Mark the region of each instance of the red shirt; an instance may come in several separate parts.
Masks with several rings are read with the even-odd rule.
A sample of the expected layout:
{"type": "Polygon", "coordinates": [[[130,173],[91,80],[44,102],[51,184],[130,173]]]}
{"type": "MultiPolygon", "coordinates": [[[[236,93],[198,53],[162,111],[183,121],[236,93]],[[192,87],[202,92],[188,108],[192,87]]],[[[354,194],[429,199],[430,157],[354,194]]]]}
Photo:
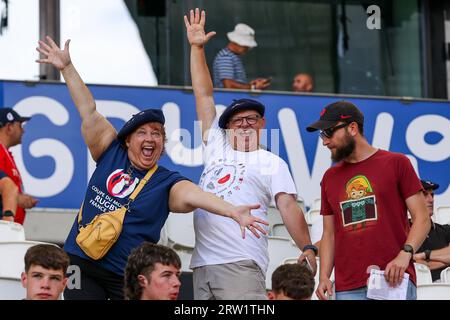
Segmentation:
{"type": "MultiPolygon", "coordinates": [[[[421,184],[408,158],[401,154],[380,150],[367,159],[357,163],[342,162],[327,170],[323,178],[321,188],[321,215],[334,215],[335,252],[334,257],[336,291],[346,291],[366,286],[369,275],[367,269],[371,266],[378,266],[380,270],[384,270],[389,262],[393,260],[403,248],[410,229],[407,216],[407,209],[405,200],[422,189],[421,184]]],[[[412,259],[406,271],[410,275],[410,279],[415,283],[415,273],[412,259]]]]}
{"type": "MultiPolygon", "coordinates": [[[[21,194],[23,190],[22,185],[22,180],[20,174],[18,170],[11,152],[2,144],[0,142],[0,170],[4,172],[7,176],[11,178],[18,188],[21,194]]],[[[23,224],[25,217],[25,210],[17,205],[14,221],[18,223],[23,224]]]]}

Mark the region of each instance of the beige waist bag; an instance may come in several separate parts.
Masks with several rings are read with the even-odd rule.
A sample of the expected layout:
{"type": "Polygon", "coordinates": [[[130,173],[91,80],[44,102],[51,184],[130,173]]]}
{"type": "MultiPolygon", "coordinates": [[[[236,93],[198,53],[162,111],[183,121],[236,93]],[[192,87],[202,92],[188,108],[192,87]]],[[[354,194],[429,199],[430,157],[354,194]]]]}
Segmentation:
{"type": "Polygon", "coordinates": [[[149,180],[158,167],[156,164],[146,175],[141,181],[129,198],[127,204],[113,211],[96,215],[91,222],[84,226],[81,225],[82,219],[82,213],[83,205],[81,206],[78,217],[79,232],[76,238],[76,242],[86,255],[95,260],[103,258],[120,236],[122,229],[125,216],[131,204],[142,189],[149,180]]]}

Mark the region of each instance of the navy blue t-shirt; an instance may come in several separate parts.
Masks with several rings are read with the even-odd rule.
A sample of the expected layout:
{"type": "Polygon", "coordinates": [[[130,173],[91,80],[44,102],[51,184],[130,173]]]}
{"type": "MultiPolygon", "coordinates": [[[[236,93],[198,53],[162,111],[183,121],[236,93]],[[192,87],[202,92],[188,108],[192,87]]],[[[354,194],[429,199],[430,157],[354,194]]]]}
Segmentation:
{"type": "MultiPolygon", "coordinates": [[[[76,237],[78,233],[78,215],[75,220],[64,246],[66,252],[91,261],[99,266],[117,274],[123,276],[128,256],[133,249],[145,241],[157,243],[160,237],[160,232],[169,214],[169,193],[171,188],[175,183],[187,179],[176,172],[170,171],[163,167],[159,167],[132,203],[129,210],[125,216],[122,232],[117,241],[103,258],[99,260],[94,260],[85,255],[76,242],[76,237]]],[[[127,154],[127,150],[121,146],[118,140],[114,140],[97,162],[97,167],[90,179],[84,200],[82,215],[82,225],[89,223],[95,215],[114,210],[127,203],[129,197],[139,182],[146,174],[148,170],[139,170],[134,167],[129,175],[131,164],[127,154]]]]}

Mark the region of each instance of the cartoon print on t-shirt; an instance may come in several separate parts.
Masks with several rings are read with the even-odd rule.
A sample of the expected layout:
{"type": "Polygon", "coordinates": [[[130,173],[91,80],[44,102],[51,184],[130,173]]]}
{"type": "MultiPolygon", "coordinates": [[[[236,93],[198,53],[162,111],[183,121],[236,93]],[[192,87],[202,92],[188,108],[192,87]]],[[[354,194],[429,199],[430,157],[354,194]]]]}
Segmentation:
{"type": "Polygon", "coordinates": [[[366,225],[366,221],[377,220],[377,216],[376,199],[371,184],[367,178],[361,174],[350,179],[346,184],[346,194],[348,200],[340,202],[343,226],[346,227],[351,225],[353,230],[356,230],[359,224],[361,225],[361,229],[364,229],[366,225]]]}
{"type": "Polygon", "coordinates": [[[209,167],[205,170],[200,179],[200,186],[206,191],[215,194],[223,199],[227,196],[231,196],[236,191],[240,190],[240,187],[244,180],[245,169],[245,165],[236,161],[226,161],[223,159],[219,159],[218,161],[213,161],[209,167]]]}

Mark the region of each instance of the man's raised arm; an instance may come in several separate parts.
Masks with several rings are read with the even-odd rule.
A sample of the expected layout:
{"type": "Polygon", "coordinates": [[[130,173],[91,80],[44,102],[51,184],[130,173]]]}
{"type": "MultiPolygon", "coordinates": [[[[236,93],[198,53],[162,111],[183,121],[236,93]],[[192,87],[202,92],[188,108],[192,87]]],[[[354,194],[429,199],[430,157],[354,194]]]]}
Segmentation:
{"type": "Polygon", "coordinates": [[[190,10],[190,20],[185,15],[184,17],[187,33],[187,37],[191,47],[190,65],[192,84],[196,101],[196,108],[198,119],[201,123],[203,140],[206,144],[207,138],[206,133],[209,129],[216,116],[215,103],[213,97],[213,86],[209,70],[206,61],[204,50],[204,45],[208,42],[210,38],[214,36],[216,32],[210,32],[205,35],[204,29],[206,17],[205,11],[200,12],[198,8],[194,10],[190,10]]]}

